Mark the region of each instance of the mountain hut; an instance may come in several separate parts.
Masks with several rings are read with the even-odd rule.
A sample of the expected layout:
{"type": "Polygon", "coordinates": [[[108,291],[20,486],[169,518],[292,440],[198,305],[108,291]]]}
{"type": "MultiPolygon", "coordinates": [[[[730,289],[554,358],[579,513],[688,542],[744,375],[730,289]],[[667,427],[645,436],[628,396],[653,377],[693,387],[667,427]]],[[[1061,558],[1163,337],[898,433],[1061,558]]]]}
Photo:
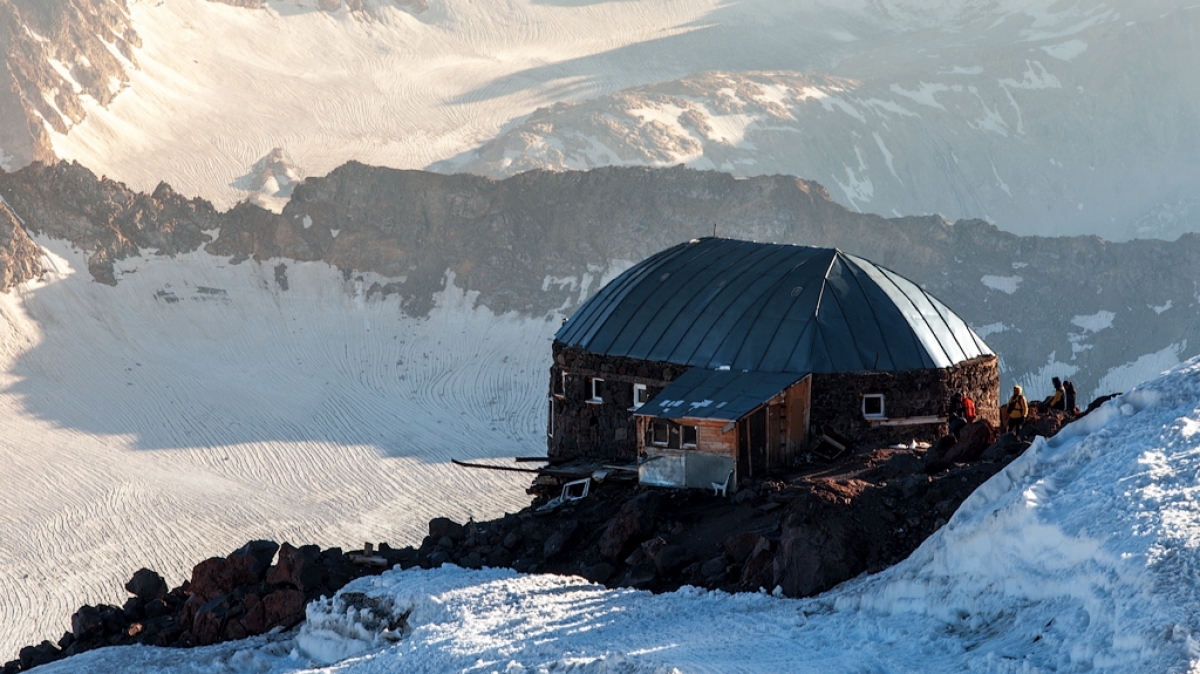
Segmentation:
{"type": "Polygon", "coordinates": [[[999,395],[997,357],[963,320],[913,282],[862,258],[837,250],[705,237],[664,250],[627,270],[583,304],[555,335],[550,380],[548,450],[550,457],[638,462],[640,482],[665,486],[702,488],[789,468],[805,453],[853,444],[874,446],[933,439],[945,434],[950,394],[963,389],[974,399],[983,418],[998,424],[999,395]]]}

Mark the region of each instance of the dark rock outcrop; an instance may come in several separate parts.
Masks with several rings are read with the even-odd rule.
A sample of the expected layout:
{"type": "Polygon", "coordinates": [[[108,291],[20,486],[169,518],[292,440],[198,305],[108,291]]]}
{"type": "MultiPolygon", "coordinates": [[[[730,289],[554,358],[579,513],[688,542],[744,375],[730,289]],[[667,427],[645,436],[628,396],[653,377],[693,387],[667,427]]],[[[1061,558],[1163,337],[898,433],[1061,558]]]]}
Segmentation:
{"type": "Polygon", "coordinates": [[[638,260],[678,242],[717,231],[723,236],[842,248],[893,269],[919,283],[975,326],[1005,359],[1007,377],[1024,377],[1043,369],[1052,354],[1067,354],[1081,395],[1088,396],[1107,373],[1144,355],[1170,349],[1180,360],[1200,352],[1189,313],[1200,278],[1200,235],[1188,234],[1175,241],[1108,242],[1096,237],[1018,237],[979,220],[949,223],[937,217],[886,218],[843,209],[816,183],[782,175],[738,179],[726,174],[685,169],[610,168],[564,173],[536,171],[501,180],[370,167],[352,161],[321,178],[305,179],[280,215],[246,203],[220,214],[203,200],[183,198],[163,184],[150,195],[136,193],[74,164],[31,165],[14,173],[0,173],[0,195],[8,201],[15,224],[0,222],[0,290],[40,273],[37,250],[23,243],[5,255],[4,230],[68,239],[90,253],[89,270],[100,283],[117,283],[112,262],[147,250],[167,256],[200,248],[237,262],[250,259],[322,260],[343,270],[347,280],[370,271],[397,280],[365,284],[365,295],[400,295],[406,313],[424,315],[452,272],[455,286],[479,292],[477,301],[498,314],[511,311],[538,316],[569,310],[581,300],[578,287],[546,280],[593,277],[595,264],[638,260]],[[1081,329],[1075,319],[1106,315],[1112,314],[1111,329],[1081,329]],[[215,241],[204,232],[220,228],[215,241]]]}

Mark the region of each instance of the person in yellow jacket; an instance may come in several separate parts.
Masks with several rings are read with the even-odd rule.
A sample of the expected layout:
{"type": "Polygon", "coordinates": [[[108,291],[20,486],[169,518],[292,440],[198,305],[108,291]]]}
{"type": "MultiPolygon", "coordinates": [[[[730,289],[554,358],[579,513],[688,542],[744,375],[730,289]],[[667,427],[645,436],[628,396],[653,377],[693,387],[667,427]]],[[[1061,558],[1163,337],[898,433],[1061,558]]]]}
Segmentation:
{"type": "Polygon", "coordinates": [[[1013,393],[1007,404],[1008,417],[1007,428],[1008,432],[1016,433],[1020,431],[1024,424],[1028,413],[1028,404],[1026,399],[1023,395],[1021,386],[1014,384],[1013,393]]]}

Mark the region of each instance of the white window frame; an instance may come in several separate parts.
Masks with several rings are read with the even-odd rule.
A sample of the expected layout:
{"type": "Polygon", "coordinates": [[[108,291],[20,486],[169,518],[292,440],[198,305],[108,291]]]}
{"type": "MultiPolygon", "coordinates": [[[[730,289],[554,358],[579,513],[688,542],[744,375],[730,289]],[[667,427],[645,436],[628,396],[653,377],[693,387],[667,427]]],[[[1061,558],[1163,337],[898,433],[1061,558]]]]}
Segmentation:
{"type": "Polygon", "coordinates": [[[558,391],[552,394],[559,399],[563,399],[566,395],[569,372],[565,369],[560,372],[560,387],[558,391]]]}
{"type": "Polygon", "coordinates": [[[553,395],[549,397],[549,414],[548,435],[549,439],[554,437],[555,427],[555,420],[556,402],[557,396],[553,395]]]}
{"type": "Polygon", "coordinates": [[[861,411],[864,418],[870,420],[883,420],[887,419],[886,410],[886,403],[884,394],[880,393],[862,394],[861,411]],[[867,399],[878,399],[879,413],[868,413],[867,408],[867,399]]]}
{"type": "Polygon", "coordinates": [[[633,383],[633,404],[629,411],[639,410],[649,399],[648,392],[646,398],[648,399],[644,402],[639,402],[639,392],[647,392],[647,385],[643,384],[633,383]]]}
{"type": "Polygon", "coordinates": [[[591,397],[586,402],[593,404],[599,404],[604,402],[603,397],[598,389],[598,385],[603,385],[604,379],[600,377],[590,377],[589,380],[591,397]]]}

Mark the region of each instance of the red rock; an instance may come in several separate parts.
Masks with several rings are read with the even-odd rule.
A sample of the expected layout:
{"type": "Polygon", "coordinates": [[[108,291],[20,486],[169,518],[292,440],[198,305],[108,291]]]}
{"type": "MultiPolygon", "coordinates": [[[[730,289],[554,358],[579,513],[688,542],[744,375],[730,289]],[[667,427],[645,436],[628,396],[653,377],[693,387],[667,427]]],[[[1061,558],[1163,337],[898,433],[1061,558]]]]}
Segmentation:
{"type": "Polygon", "coordinates": [[[194,567],[191,582],[191,594],[203,604],[218,596],[229,593],[239,586],[257,582],[259,578],[255,570],[255,559],[250,556],[237,556],[228,558],[215,557],[204,561],[194,567]]]}
{"type": "Polygon", "coordinates": [[[268,572],[266,578],[267,582],[274,585],[287,585],[306,593],[321,587],[323,573],[316,561],[316,557],[310,554],[306,554],[308,548],[298,549],[285,542],[279,549],[277,563],[268,572]]]}
{"type": "Polygon", "coordinates": [[[278,626],[289,628],[305,619],[305,610],[307,603],[305,595],[301,591],[290,589],[281,589],[264,596],[263,603],[268,629],[278,626]]]}

